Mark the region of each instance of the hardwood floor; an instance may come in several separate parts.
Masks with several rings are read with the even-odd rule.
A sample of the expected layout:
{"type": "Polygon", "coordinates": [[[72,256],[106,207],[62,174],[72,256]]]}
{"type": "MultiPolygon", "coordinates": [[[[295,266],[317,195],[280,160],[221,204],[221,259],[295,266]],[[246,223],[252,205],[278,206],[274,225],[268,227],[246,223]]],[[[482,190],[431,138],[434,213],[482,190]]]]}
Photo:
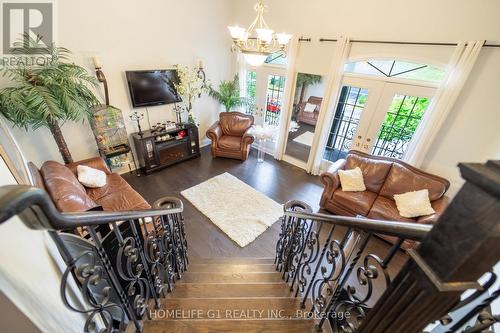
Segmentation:
{"type": "Polygon", "coordinates": [[[221,158],[211,159],[209,147],[204,147],[202,151],[202,157],[178,164],[147,176],[138,177],[130,173],[122,176],[150,203],[163,196],[177,196],[183,201],[185,208],[184,216],[190,257],[274,257],[276,241],[278,237],[280,225],[276,223],[251,244],[242,248],[232,241],[205,216],[198,211],[190,202],[181,196],[180,192],[222,173],[228,172],[281,204],[291,200],[301,200],[312,206],[313,210],[319,210],[318,206],[323,187],[318,177],[309,175],[305,171],[290,164],[275,160],[272,156],[266,155],[265,163],[257,163],[256,150],[252,149],[249,159],[244,162],[236,160],[221,158]]]}

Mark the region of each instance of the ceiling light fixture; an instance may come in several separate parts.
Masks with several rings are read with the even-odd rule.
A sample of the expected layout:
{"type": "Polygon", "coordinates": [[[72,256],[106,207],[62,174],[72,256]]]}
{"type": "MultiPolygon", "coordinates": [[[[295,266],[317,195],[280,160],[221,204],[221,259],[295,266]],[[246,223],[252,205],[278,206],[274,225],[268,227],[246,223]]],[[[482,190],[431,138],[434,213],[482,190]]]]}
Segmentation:
{"type": "Polygon", "coordinates": [[[252,66],[258,66],[262,65],[270,54],[279,53],[286,57],[286,47],[290,41],[292,35],[284,33],[276,33],[268,27],[264,19],[264,13],[267,7],[263,4],[263,0],[259,0],[259,2],[254,6],[257,16],[248,29],[242,28],[238,26],[232,26],[228,27],[233,41],[233,50],[241,52],[244,56],[246,61],[252,66]]]}

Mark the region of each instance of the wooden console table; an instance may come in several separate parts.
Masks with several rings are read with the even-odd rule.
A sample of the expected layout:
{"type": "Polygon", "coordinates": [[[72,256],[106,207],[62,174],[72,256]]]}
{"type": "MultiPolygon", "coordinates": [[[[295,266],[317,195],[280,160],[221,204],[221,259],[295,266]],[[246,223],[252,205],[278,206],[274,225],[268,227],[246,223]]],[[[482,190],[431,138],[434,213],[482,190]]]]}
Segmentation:
{"type": "Polygon", "coordinates": [[[184,124],[174,129],[158,132],[152,132],[151,130],[143,131],[141,136],[137,133],[132,134],[133,139],[140,167],[144,173],[149,174],[153,172],[182,161],[200,156],[198,128],[194,125],[188,124],[184,124]],[[180,139],[178,136],[183,131],[187,134],[180,139]]]}

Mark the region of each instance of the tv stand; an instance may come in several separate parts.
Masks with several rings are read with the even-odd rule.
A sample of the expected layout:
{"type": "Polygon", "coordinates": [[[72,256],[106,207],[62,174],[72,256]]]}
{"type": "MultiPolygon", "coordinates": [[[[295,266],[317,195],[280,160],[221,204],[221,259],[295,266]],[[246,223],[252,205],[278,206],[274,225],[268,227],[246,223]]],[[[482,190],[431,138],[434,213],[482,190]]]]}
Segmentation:
{"type": "Polygon", "coordinates": [[[186,160],[200,156],[198,128],[192,124],[181,124],[177,128],[159,132],[158,131],[152,132],[151,130],[143,131],[141,134],[137,133],[132,134],[139,163],[141,169],[146,175],[162,169],[166,167],[186,160]],[[183,131],[186,135],[181,138],[180,135],[183,131]]]}

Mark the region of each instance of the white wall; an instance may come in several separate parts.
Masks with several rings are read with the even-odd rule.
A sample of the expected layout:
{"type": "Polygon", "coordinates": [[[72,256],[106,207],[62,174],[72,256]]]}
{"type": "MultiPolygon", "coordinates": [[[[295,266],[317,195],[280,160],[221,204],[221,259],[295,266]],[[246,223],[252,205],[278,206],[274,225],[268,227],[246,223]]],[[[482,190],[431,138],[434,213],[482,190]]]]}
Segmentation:
{"type": "MultiPolygon", "coordinates": [[[[441,42],[452,42],[471,39],[487,39],[489,43],[500,44],[500,2],[496,0],[485,0],[478,2],[463,0],[426,0],[414,1],[380,0],[376,1],[362,0],[341,1],[323,0],[306,1],[292,0],[266,0],[269,9],[265,19],[277,31],[283,30],[298,36],[312,37],[316,41],[306,46],[301,46],[306,61],[298,60],[299,71],[325,73],[329,70],[327,59],[331,58],[332,50],[326,43],[321,44],[316,40],[321,37],[334,38],[343,35],[354,39],[441,42]]],[[[484,48],[470,78],[450,116],[446,121],[425,160],[422,168],[448,178],[453,184],[449,194],[454,194],[462,183],[456,166],[459,161],[483,162],[488,159],[500,158],[500,132],[497,127],[500,122],[500,107],[496,100],[500,86],[500,48],[484,48]]],[[[248,22],[253,17],[252,6],[255,0],[238,0],[235,10],[235,21],[242,24],[248,22]]]]}
{"type": "MultiPolygon", "coordinates": [[[[138,131],[128,117],[133,111],[130,101],[124,73],[125,70],[167,68],[175,64],[195,66],[197,59],[204,59],[208,78],[216,84],[221,80],[230,78],[232,71],[231,64],[230,41],[226,27],[230,22],[232,11],[231,0],[150,0],[146,1],[122,0],[55,0],[57,10],[56,19],[57,43],[73,51],[76,61],[93,71],[90,59],[92,55],[98,55],[103,63],[103,70],[108,80],[111,104],[119,108],[123,111],[129,133],[138,131]]],[[[61,160],[56,146],[48,130],[44,129],[26,133],[21,129],[15,129],[14,133],[28,159],[38,164],[49,159],[61,160]]],[[[97,155],[97,147],[88,123],[68,123],[63,126],[63,132],[73,156],[77,160],[97,155]]],[[[195,113],[200,124],[200,135],[203,139],[206,130],[217,118],[219,107],[211,98],[204,97],[195,104],[195,113]]],[[[176,119],[171,106],[150,107],[151,124],[176,119]]],[[[142,123],[143,128],[149,128],[145,119],[142,123]]]]}

